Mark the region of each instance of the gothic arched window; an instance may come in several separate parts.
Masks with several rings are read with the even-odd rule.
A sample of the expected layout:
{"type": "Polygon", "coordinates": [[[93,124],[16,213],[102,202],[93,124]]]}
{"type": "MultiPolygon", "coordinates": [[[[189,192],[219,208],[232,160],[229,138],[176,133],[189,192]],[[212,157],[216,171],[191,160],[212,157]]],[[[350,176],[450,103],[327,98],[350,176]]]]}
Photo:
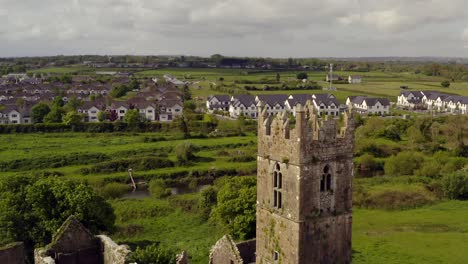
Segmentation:
{"type": "Polygon", "coordinates": [[[282,208],[282,182],[283,184],[281,168],[278,162],[275,166],[273,174],[273,207],[278,208],[278,209],[282,208]]]}
{"type": "Polygon", "coordinates": [[[329,165],[326,165],[323,170],[323,173],[320,180],[320,190],[321,192],[330,191],[332,190],[332,177],[329,165]]]}

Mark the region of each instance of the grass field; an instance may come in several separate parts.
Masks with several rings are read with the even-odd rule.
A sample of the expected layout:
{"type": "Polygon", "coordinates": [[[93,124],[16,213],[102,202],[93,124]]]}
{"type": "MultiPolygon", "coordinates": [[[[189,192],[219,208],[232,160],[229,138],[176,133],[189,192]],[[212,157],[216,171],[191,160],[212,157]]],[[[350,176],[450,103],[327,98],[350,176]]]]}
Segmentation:
{"type": "MultiPolygon", "coordinates": [[[[355,208],[353,224],[353,263],[465,263],[468,258],[468,252],[462,248],[468,243],[468,201],[442,201],[417,209],[388,211],[355,208]]],[[[191,209],[198,199],[198,193],[189,193],[162,199],[151,197],[136,199],[115,199],[110,201],[117,215],[117,231],[110,236],[117,241],[135,246],[158,242],[167,247],[171,247],[177,250],[187,250],[192,258],[192,263],[206,263],[210,247],[226,232],[191,209]]],[[[59,134],[26,134],[0,135],[0,161],[6,163],[23,160],[24,164],[33,164],[39,160],[76,155],[98,153],[104,154],[111,161],[130,158],[144,158],[166,154],[168,159],[176,161],[171,148],[183,141],[178,134],[162,133],[125,133],[103,134],[81,133],[61,133],[59,134]],[[164,141],[151,142],[154,137],[164,141]]],[[[244,170],[246,174],[252,173],[256,167],[255,161],[245,162],[231,162],[227,157],[220,154],[222,150],[239,150],[254,154],[256,147],[256,136],[251,135],[243,137],[235,137],[196,139],[189,140],[202,149],[196,155],[200,158],[191,165],[135,171],[135,176],[147,179],[167,177],[170,173],[178,173],[175,179],[192,177],[194,172],[212,170],[244,170]]],[[[102,162],[89,160],[78,164],[59,166],[48,164],[42,169],[25,170],[21,168],[13,170],[3,170],[2,177],[17,174],[26,174],[47,171],[55,171],[63,173],[62,177],[85,180],[100,189],[105,181],[128,181],[126,172],[83,174],[81,170],[102,162]]],[[[386,188],[392,185],[401,188],[413,188],[404,183],[403,178],[398,178],[394,183],[369,180],[355,180],[355,188],[365,184],[371,184],[373,189],[386,188]]]]}
{"type": "MultiPolygon", "coordinates": [[[[349,95],[365,95],[377,97],[387,97],[394,101],[401,91],[400,86],[408,86],[410,90],[434,90],[454,94],[468,96],[468,82],[453,82],[449,88],[443,88],[440,84],[445,78],[429,76],[407,72],[398,73],[388,72],[356,72],[336,71],[335,73],[345,78],[349,75],[361,75],[363,79],[363,84],[335,84],[338,90],[333,92],[342,103],[349,95]]],[[[252,81],[256,83],[250,86],[262,88],[267,82],[276,80],[276,74],[280,73],[280,81],[290,83],[296,81],[296,74],[300,71],[283,71],[239,69],[173,68],[163,68],[165,69],[147,70],[132,69],[135,73],[135,77],[161,77],[165,74],[170,74],[181,80],[185,80],[194,84],[190,86],[193,95],[205,98],[209,95],[214,94],[224,94],[222,92],[211,89],[209,86],[214,84],[219,85],[233,86],[244,91],[244,84],[236,84],[235,81],[252,81]],[[221,83],[220,78],[224,79],[221,83]]],[[[78,66],[47,68],[30,71],[34,73],[71,74],[93,74],[97,69],[76,65],[78,66]]],[[[308,90],[278,91],[259,91],[250,92],[254,94],[283,93],[291,94],[294,93],[322,93],[328,91],[308,90]]],[[[329,84],[323,81],[327,72],[312,72],[308,72],[309,80],[317,81],[320,85],[325,86],[329,84]]],[[[99,71],[119,71],[122,69],[99,69],[99,71]]]]}
{"type": "Polygon", "coordinates": [[[428,263],[443,263],[460,264],[465,263],[468,258],[468,252],[466,248],[468,241],[468,201],[450,201],[418,209],[401,211],[391,211],[354,209],[353,228],[353,263],[405,263],[409,264],[428,263]]]}

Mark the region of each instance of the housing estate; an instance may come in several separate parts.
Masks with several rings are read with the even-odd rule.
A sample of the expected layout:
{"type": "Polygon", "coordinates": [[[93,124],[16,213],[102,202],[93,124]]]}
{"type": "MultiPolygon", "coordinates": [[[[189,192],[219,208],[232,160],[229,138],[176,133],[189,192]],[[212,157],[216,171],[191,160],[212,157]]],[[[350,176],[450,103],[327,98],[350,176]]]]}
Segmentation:
{"type": "Polygon", "coordinates": [[[72,98],[78,99],[81,103],[76,112],[83,114],[83,122],[99,122],[98,113],[103,112],[113,113],[117,120],[122,120],[129,109],[137,109],[144,119],[150,121],[156,121],[169,122],[182,115],[183,109],[181,90],[173,83],[162,84],[158,85],[154,80],[148,80],[141,84],[140,89],[136,90],[136,95],[128,100],[120,101],[117,100],[111,101],[108,95],[115,86],[129,83],[128,77],[121,77],[113,79],[111,83],[101,83],[90,79],[74,78],[71,84],[66,84],[59,82],[46,82],[45,78],[35,82],[30,82],[31,78],[14,79],[11,75],[1,79],[0,86],[0,124],[27,124],[32,123],[30,115],[31,107],[40,102],[51,102],[59,95],[65,104],[72,98]]]}
{"type": "Polygon", "coordinates": [[[365,96],[349,96],[346,101],[346,105],[351,109],[361,114],[386,115],[390,113],[390,103],[389,99],[385,98],[373,98],[365,96]]]}
{"type": "Polygon", "coordinates": [[[468,97],[464,96],[447,94],[436,91],[402,91],[398,97],[397,102],[397,106],[407,109],[427,109],[432,111],[441,112],[445,112],[459,114],[468,114],[468,97]]]}

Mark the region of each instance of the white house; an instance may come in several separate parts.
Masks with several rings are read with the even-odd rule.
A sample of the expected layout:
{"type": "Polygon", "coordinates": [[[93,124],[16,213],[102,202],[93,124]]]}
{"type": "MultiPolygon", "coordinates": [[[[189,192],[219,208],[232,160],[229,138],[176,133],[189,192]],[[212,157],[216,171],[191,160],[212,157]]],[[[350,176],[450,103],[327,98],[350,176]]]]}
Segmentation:
{"type": "Polygon", "coordinates": [[[229,109],[229,113],[231,117],[236,118],[240,116],[241,115],[252,118],[257,118],[257,109],[254,96],[250,95],[236,95],[231,97],[231,103],[229,109]]]}
{"type": "Polygon", "coordinates": [[[286,109],[285,104],[288,98],[288,95],[282,94],[270,94],[266,95],[257,95],[255,98],[255,103],[257,106],[260,101],[262,101],[267,111],[268,115],[275,115],[286,111],[286,109]]]}
{"type": "Polygon", "coordinates": [[[418,106],[422,106],[422,99],[424,95],[421,91],[402,91],[398,97],[397,100],[397,106],[403,107],[406,108],[410,108],[412,109],[418,106]]]}
{"type": "Polygon", "coordinates": [[[206,105],[208,112],[212,112],[216,110],[221,111],[228,111],[231,101],[231,96],[227,95],[212,95],[207,98],[206,105]]]}
{"type": "Polygon", "coordinates": [[[390,101],[386,98],[370,98],[363,96],[351,96],[347,98],[346,103],[347,106],[357,112],[363,114],[372,114],[385,115],[389,114],[390,110],[390,101]]]}
{"type": "Polygon", "coordinates": [[[336,98],[333,94],[293,94],[288,97],[285,103],[285,110],[295,115],[296,109],[297,104],[305,105],[309,101],[311,102],[315,110],[318,115],[323,115],[338,116],[340,112],[339,103],[336,98]]]}
{"type": "Polygon", "coordinates": [[[165,122],[171,121],[180,116],[183,114],[183,105],[181,101],[179,100],[167,100],[160,102],[160,108],[159,119],[160,121],[165,122]]]}
{"type": "Polygon", "coordinates": [[[351,84],[357,84],[362,82],[362,77],[357,75],[349,75],[348,78],[348,83],[351,84]]]}

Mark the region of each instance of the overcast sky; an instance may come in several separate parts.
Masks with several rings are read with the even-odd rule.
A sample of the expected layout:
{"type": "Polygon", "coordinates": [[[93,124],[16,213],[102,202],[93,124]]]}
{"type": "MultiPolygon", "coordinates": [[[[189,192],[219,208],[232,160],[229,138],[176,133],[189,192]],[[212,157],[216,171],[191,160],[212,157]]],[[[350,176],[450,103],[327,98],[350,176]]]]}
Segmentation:
{"type": "Polygon", "coordinates": [[[178,54],[207,56],[217,53],[236,56],[305,57],[410,56],[445,56],[468,57],[468,0],[40,0],[0,0],[0,56],[29,56],[87,54],[103,54],[171,55],[178,54]]]}

